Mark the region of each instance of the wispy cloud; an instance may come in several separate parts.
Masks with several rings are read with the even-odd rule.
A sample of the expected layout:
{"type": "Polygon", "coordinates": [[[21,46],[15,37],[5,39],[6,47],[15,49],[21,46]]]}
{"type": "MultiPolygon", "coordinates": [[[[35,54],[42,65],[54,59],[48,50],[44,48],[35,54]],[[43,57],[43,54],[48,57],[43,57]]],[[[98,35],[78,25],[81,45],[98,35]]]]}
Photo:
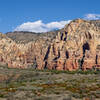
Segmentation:
{"type": "Polygon", "coordinates": [[[84,18],[84,19],[91,20],[96,20],[100,19],[100,14],[86,14],[84,18]]]}
{"type": "Polygon", "coordinates": [[[36,32],[36,33],[41,32],[46,32],[51,31],[57,29],[61,29],[62,28],[72,20],[65,21],[61,21],[57,22],[59,21],[53,22],[51,22],[46,24],[41,21],[43,20],[37,20],[39,21],[31,22],[27,22],[20,25],[16,27],[14,31],[23,31],[36,32]]]}

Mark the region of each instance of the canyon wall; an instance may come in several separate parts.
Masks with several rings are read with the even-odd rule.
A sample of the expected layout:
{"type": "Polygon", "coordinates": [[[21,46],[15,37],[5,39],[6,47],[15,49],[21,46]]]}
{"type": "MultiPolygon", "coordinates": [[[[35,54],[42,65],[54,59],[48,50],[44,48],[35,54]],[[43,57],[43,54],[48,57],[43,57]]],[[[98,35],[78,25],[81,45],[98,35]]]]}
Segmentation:
{"type": "Polygon", "coordinates": [[[0,63],[2,64],[6,64],[8,67],[13,68],[27,68],[46,69],[66,70],[72,71],[77,70],[85,70],[96,69],[96,70],[100,69],[100,20],[96,21],[88,21],[80,19],[77,19],[72,21],[68,24],[62,29],[54,32],[43,33],[39,34],[27,33],[27,31],[24,35],[24,32],[15,32],[4,34],[0,33],[0,63]]]}

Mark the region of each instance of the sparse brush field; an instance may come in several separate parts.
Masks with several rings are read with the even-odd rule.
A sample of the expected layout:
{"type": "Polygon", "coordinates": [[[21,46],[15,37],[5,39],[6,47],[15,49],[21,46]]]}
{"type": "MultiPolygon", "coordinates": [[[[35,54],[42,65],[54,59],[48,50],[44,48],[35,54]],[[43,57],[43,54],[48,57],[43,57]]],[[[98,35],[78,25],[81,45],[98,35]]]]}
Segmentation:
{"type": "Polygon", "coordinates": [[[88,71],[84,72],[80,71],[72,72],[64,71],[48,70],[44,70],[38,71],[40,70],[26,69],[11,69],[0,67],[0,100],[100,100],[100,71],[95,72],[93,71],[88,71]]]}

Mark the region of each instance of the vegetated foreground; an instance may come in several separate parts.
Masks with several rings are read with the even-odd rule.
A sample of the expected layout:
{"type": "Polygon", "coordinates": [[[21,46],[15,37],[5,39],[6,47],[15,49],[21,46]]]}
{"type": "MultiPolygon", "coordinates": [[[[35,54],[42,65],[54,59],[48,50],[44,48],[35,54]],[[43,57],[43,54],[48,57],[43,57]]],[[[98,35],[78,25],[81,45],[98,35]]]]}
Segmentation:
{"type": "Polygon", "coordinates": [[[5,67],[0,67],[0,100],[100,100],[100,71],[95,72],[93,71],[85,71],[87,72],[80,71],[72,72],[66,71],[48,70],[42,70],[24,69],[9,69],[5,67]]]}

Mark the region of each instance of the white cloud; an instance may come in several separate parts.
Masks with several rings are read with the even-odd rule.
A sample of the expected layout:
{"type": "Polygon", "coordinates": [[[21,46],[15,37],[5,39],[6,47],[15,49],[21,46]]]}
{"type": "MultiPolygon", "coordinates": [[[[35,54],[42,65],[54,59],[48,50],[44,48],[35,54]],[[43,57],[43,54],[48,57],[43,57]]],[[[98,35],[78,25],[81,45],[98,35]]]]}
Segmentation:
{"type": "Polygon", "coordinates": [[[100,19],[100,14],[86,14],[84,18],[88,20],[96,20],[100,19]]]}
{"type": "Polygon", "coordinates": [[[65,21],[53,22],[51,22],[46,24],[41,21],[43,20],[37,20],[39,21],[31,22],[27,22],[20,25],[16,27],[14,31],[23,31],[36,32],[36,33],[41,32],[46,32],[51,31],[55,29],[61,29],[62,28],[72,20],[65,21]]]}

